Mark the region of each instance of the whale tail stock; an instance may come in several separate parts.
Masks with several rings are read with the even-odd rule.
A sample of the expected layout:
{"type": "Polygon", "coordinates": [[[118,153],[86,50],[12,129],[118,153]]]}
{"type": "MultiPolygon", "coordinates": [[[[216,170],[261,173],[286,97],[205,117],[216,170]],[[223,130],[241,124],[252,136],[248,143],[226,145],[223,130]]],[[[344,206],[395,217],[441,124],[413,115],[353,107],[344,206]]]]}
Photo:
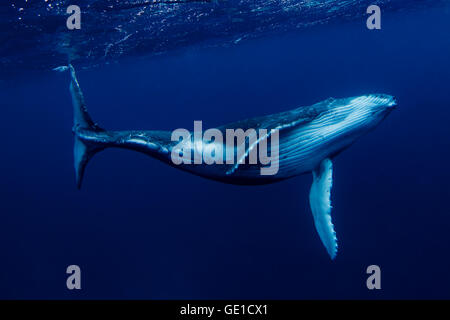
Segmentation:
{"type": "Polygon", "coordinates": [[[87,139],[83,139],[80,137],[80,133],[96,133],[105,132],[105,130],[98,126],[92,119],[88,113],[85,103],[83,94],[79,85],[76,75],[75,70],[71,64],[68,66],[71,76],[70,90],[72,98],[73,110],[73,117],[74,149],[74,163],[77,188],[80,190],[85,169],[88,162],[98,152],[106,148],[106,146],[95,142],[91,142],[87,139]]]}

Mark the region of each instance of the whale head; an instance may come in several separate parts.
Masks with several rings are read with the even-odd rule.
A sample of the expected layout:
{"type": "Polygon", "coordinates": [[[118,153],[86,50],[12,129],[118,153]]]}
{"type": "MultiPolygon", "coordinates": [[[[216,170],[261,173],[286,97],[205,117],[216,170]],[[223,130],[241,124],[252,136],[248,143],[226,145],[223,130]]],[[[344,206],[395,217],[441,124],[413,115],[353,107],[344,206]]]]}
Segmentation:
{"type": "Polygon", "coordinates": [[[371,94],[369,95],[365,95],[353,98],[350,98],[349,104],[351,108],[347,118],[347,124],[349,127],[350,132],[360,133],[361,131],[365,132],[374,128],[393,110],[397,107],[397,102],[394,96],[383,94],[371,94]]]}
{"type": "Polygon", "coordinates": [[[395,97],[385,94],[370,94],[354,97],[334,100],[329,106],[327,111],[318,119],[324,126],[338,135],[351,136],[358,136],[363,133],[372,129],[380,123],[397,105],[395,97]]]}
{"type": "Polygon", "coordinates": [[[318,152],[322,157],[324,154],[335,155],[350,145],[365,133],[375,128],[397,105],[396,99],[392,96],[384,94],[369,94],[360,96],[340,99],[329,100],[329,102],[321,105],[322,111],[318,117],[308,124],[303,132],[306,136],[301,137],[303,140],[310,141],[314,144],[320,141],[323,148],[323,152],[318,152]]]}
{"type": "Polygon", "coordinates": [[[381,120],[388,114],[397,106],[397,102],[394,96],[383,94],[369,94],[371,95],[366,95],[350,98],[350,105],[353,106],[355,112],[360,112],[363,114],[366,112],[370,112],[370,115],[366,115],[373,120],[371,121],[381,118],[381,120]]]}

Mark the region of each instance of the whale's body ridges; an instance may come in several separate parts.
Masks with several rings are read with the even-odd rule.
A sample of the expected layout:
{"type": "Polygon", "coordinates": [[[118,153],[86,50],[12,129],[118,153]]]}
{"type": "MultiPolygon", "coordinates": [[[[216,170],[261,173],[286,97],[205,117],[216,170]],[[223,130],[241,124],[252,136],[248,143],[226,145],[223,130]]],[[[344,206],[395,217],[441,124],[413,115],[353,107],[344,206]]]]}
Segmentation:
{"type": "MultiPolygon", "coordinates": [[[[131,149],[148,155],[179,169],[207,178],[231,184],[248,185],[256,185],[276,182],[309,172],[313,172],[313,182],[310,193],[310,203],[317,231],[331,258],[335,257],[337,250],[337,241],[331,219],[330,193],[332,184],[332,158],[350,145],[362,135],[375,127],[388,115],[396,104],[394,97],[383,94],[371,94],[348,98],[338,99],[331,98],[310,106],[300,107],[292,110],[270,115],[243,120],[215,128],[224,134],[227,129],[258,130],[264,129],[266,133],[249,143],[234,146],[235,150],[240,150],[242,155],[235,163],[228,164],[184,163],[177,165],[173,163],[172,152],[180,141],[172,141],[172,133],[168,131],[136,130],[126,131],[107,131],[98,126],[88,114],[82,93],[73,67],[69,65],[72,78],[71,89],[74,112],[74,124],[73,131],[75,136],[74,153],[74,160],[78,187],[81,187],[82,178],[87,164],[94,154],[109,147],[131,149]],[[251,150],[260,144],[266,143],[269,153],[273,151],[272,145],[267,142],[275,134],[279,134],[279,142],[276,146],[280,157],[272,159],[272,165],[277,165],[278,171],[272,175],[261,175],[262,164],[249,164],[247,160],[251,150]]],[[[191,134],[191,139],[183,142],[183,146],[194,153],[201,156],[204,148],[208,148],[210,143],[195,140],[195,134],[191,134]]],[[[228,146],[223,142],[216,142],[225,150],[228,146]]]]}

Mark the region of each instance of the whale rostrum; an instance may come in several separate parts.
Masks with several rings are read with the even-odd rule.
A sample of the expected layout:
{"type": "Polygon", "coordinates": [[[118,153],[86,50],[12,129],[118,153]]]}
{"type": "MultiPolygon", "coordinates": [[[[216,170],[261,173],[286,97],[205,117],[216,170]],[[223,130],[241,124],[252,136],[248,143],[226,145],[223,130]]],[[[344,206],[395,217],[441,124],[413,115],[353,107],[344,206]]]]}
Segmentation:
{"type": "Polygon", "coordinates": [[[77,185],[80,189],[87,162],[98,152],[111,147],[129,149],[146,154],[176,168],[210,179],[230,184],[243,185],[259,185],[277,182],[299,175],[311,172],[313,177],[309,198],[315,226],[322,242],[331,258],[335,258],[337,251],[337,241],[331,218],[332,159],[364,134],[377,126],[394,108],[397,104],[394,97],[386,94],[368,94],[354,97],[338,99],[331,98],[315,104],[278,113],[235,122],[215,128],[215,133],[225,136],[230,130],[259,133],[255,138],[250,134],[235,145],[218,139],[208,141],[194,132],[183,139],[174,139],[171,131],[134,130],[120,131],[107,131],[95,123],[88,113],[80,86],[73,65],[68,65],[71,76],[70,88],[74,111],[73,131],[74,135],[74,161],[77,185]],[[174,161],[174,154],[178,155],[181,149],[185,160],[188,154],[200,160],[206,150],[212,150],[214,155],[219,149],[225,153],[235,154],[234,161],[217,161],[212,163],[188,161],[174,161]],[[272,157],[270,164],[248,161],[253,151],[264,147],[272,157]],[[269,166],[276,168],[273,174],[262,174],[263,170],[269,166]]]}

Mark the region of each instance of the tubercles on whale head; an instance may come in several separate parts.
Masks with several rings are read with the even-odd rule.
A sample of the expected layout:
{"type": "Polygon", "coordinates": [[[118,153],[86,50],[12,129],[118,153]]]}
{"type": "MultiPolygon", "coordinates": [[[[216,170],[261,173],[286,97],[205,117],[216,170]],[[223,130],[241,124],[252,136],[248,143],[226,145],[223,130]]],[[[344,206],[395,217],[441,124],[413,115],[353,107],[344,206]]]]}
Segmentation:
{"type": "Polygon", "coordinates": [[[349,104],[353,107],[353,112],[361,119],[363,123],[370,126],[378,124],[382,120],[397,106],[397,102],[394,96],[384,94],[370,94],[352,98],[349,104]]]}
{"type": "Polygon", "coordinates": [[[370,95],[365,95],[357,97],[352,99],[351,104],[355,105],[356,106],[376,108],[391,108],[397,106],[397,101],[395,97],[390,95],[384,94],[368,94],[370,95]]]}
{"type": "Polygon", "coordinates": [[[383,94],[378,94],[376,95],[371,95],[373,101],[372,112],[374,125],[375,125],[382,121],[388,115],[389,115],[392,110],[394,110],[397,105],[397,102],[394,96],[383,94]]]}

